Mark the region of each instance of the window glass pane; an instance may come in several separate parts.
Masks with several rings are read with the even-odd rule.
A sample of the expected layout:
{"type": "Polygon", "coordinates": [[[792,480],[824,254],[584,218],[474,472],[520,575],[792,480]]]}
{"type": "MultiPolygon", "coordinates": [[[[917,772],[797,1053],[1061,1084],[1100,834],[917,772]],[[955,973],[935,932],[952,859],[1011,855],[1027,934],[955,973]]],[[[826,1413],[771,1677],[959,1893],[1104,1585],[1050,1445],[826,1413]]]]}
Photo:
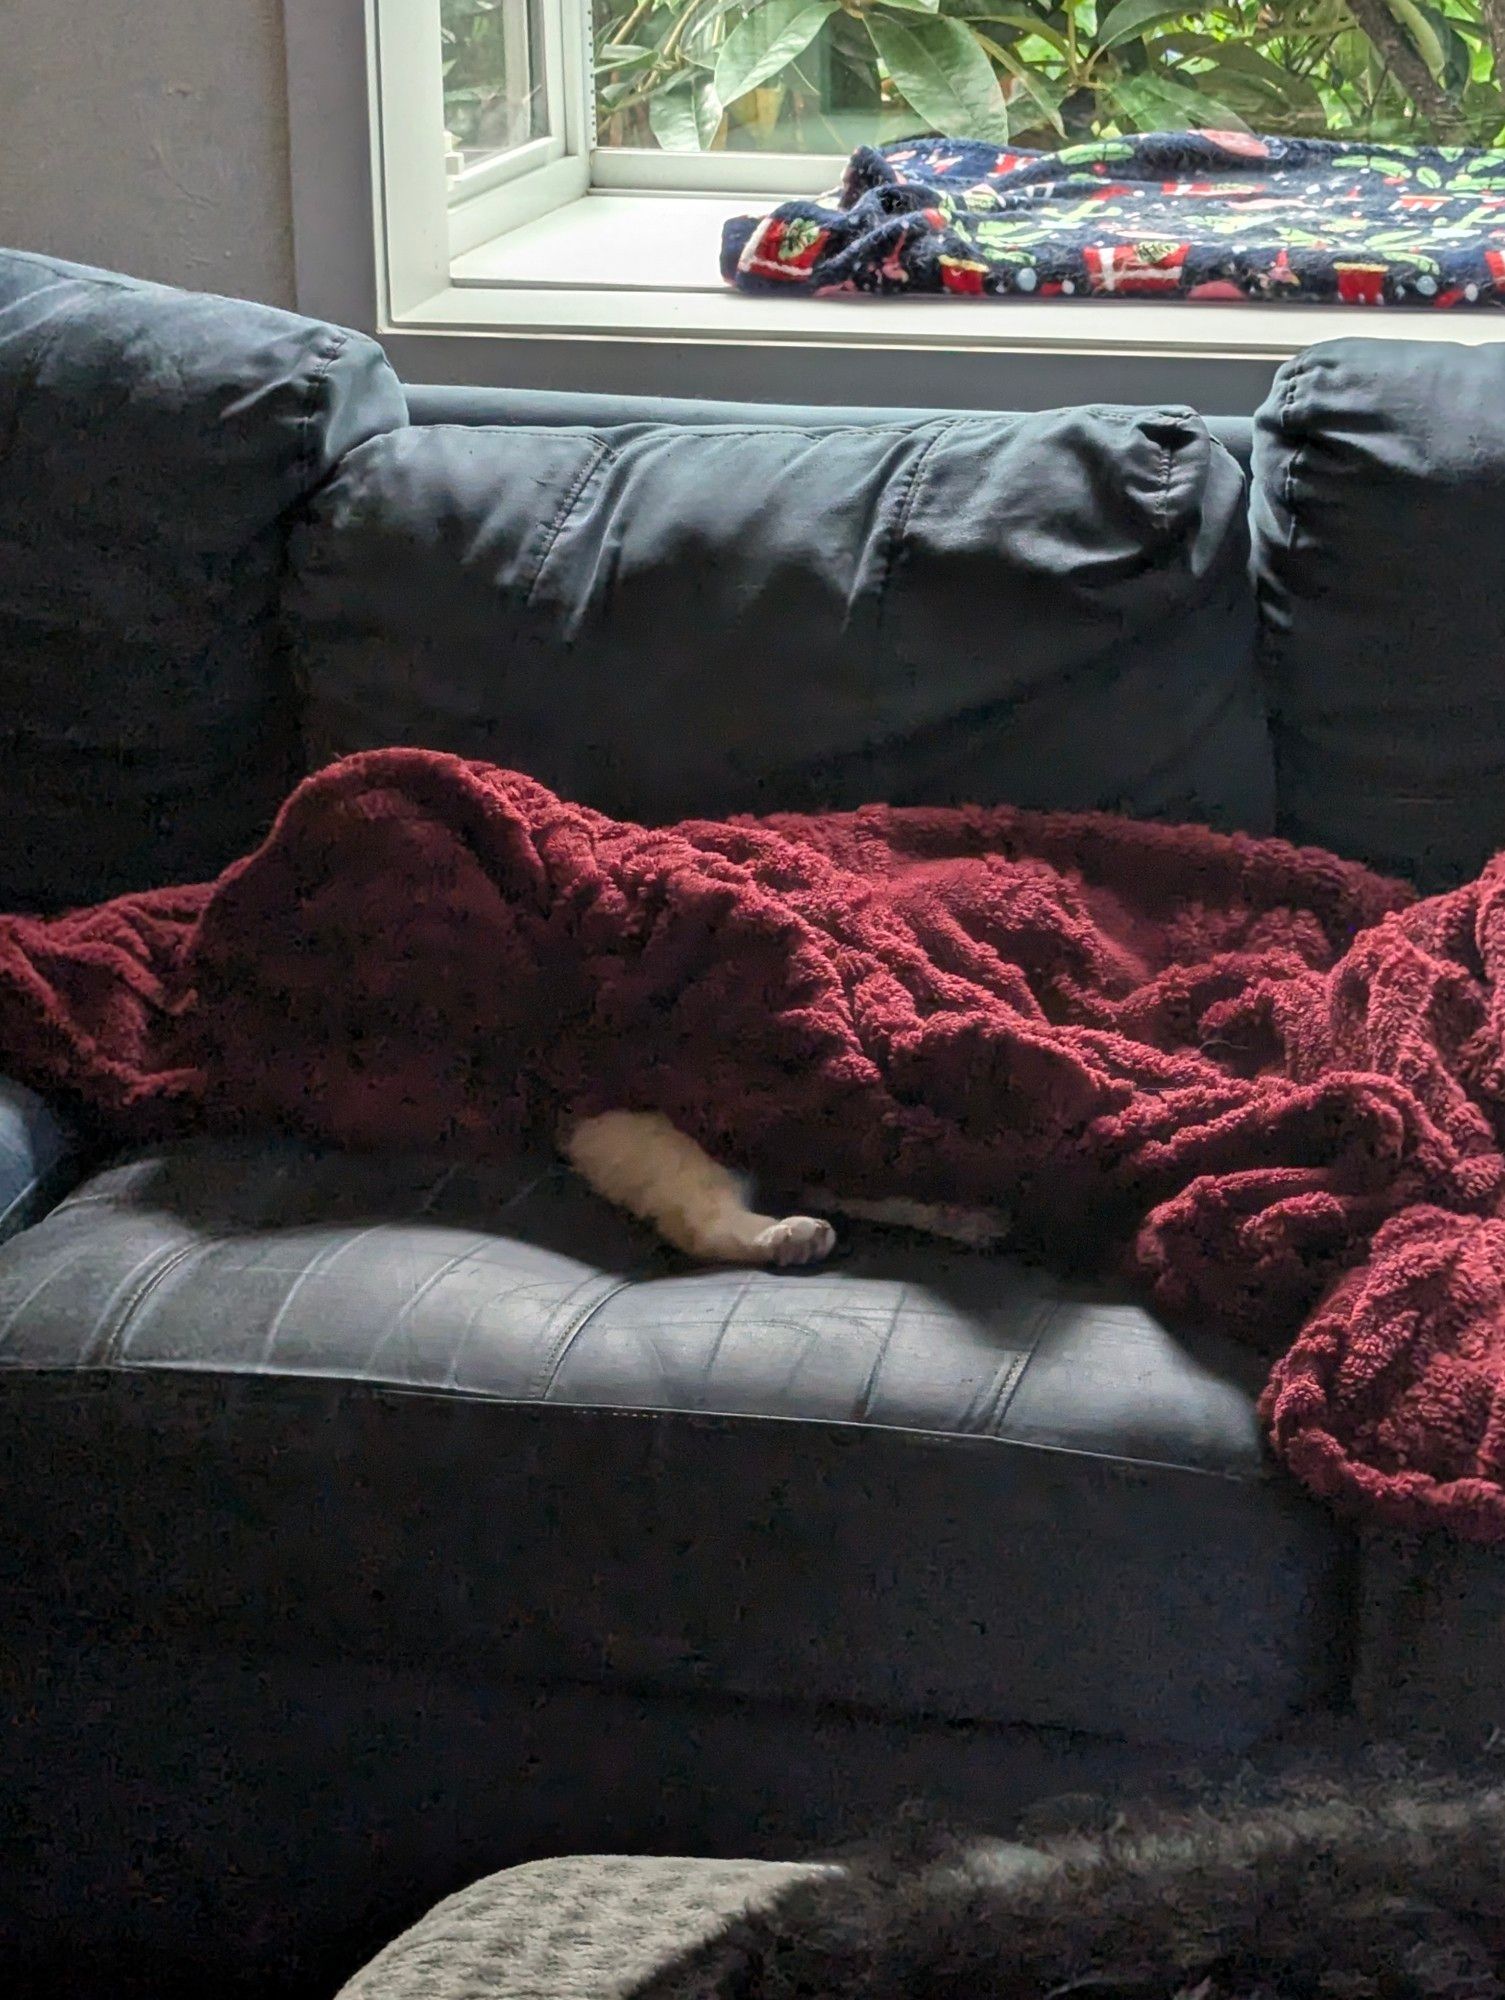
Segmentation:
{"type": "Polygon", "coordinates": [[[830,0],[587,0],[594,10],[598,143],[605,146],[836,153],[929,130],[1046,148],[1090,138],[1190,126],[1490,145],[1505,143],[1505,46],[1505,0],[1237,0],[1182,12],[1169,0],[830,0]]]}
{"type": "Polygon", "coordinates": [[[444,107],[451,173],[464,173],[491,158],[550,133],[541,22],[543,0],[440,0],[444,77],[444,107]]]}

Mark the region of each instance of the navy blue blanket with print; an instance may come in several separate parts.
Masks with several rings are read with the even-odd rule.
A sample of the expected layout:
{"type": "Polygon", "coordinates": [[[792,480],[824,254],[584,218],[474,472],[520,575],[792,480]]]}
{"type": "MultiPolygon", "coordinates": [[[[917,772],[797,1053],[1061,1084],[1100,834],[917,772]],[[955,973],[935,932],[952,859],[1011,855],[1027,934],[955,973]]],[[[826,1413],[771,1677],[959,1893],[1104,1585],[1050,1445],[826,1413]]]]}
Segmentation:
{"type": "Polygon", "coordinates": [[[725,224],[721,271],[729,283],[745,291],[1026,297],[1133,296],[1444,307],[1498,304],[1505,300],[1505,152],[1190,131],[1095,141],[1047,154],[941,138],[922,138],[854,154],[837,197],[788,201],[764,219],[740,218],[725,224]]]}

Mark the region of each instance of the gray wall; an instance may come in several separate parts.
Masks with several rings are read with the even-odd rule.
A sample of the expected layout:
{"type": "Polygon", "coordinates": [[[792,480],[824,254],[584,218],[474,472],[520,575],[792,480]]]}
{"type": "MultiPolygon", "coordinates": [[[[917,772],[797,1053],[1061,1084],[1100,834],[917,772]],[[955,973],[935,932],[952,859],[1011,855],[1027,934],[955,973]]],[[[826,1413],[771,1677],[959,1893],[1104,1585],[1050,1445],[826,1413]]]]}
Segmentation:
{"type": "Polygon", "coordinates": [[[0,244],[51,253],[181,285],[292,304],[293,278],[281,0],[0,0],[0,244]]]}

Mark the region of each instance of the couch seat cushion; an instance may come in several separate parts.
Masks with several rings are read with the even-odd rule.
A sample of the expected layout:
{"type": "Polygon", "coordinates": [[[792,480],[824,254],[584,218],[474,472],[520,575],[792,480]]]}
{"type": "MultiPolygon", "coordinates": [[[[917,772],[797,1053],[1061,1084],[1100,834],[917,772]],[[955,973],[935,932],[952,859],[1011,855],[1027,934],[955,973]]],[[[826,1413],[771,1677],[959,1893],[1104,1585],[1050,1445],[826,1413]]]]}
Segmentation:
{"type": "Polygon", "coordinates": [[[1199,1746],[1242,1744],[1331,1692],[1342,1673],[1347,1545],[1335,1526],[1263,1460],[1253,1408],[1261,1364],[1218,1340],[1173,1335],[1136,1305],[1057,1284],[1020,1264],[889,1232],[850,1233],[837,1262],[804,1274],[690,1268],[548,1161],[497,1171],[270,1146],[203,1144],[113,1166],[0,1253],[0,1464],[48,1466],[46,1481],[20,1474],[4,1505],[20,1589],[117,1630],[435,1669],[855,1705],[882,1712],[1061,1726],[1199,1746]]]}

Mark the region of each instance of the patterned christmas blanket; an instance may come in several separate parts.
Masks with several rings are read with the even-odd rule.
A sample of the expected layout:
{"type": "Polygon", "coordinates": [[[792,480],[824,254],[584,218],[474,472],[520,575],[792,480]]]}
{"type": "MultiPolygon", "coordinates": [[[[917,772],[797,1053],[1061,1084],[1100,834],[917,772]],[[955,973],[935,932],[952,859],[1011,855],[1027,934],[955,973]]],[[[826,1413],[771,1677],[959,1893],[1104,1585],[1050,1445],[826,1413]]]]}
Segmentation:
{"type": "Polygon", "coordinates": [[[1022,1250],[1115,1266],[1168,1312],[1258,1344],[1273,1360],[1262,1410],[1277,1452],[1315,1491],[1391,1520],[1505,1541],[1505,855],[1468,886],[1425,901],[1331,856],[1267,841],[1095,816],[923,808],[641,827],[565,802],[525,776],[416,749],[356,756],[304,782],[259,850],[210,884],[148,892],[51,919],[0,917],[0,1069],[60,1097],[114,1143],[198,1131],[291,1130],[334,1145],[496,1154],[549,1134],[562,1109],[656,1108],[721,1157],[783,1185],[1009,1206],[1022,1250]]]}
{"type": "Polygon", "coordinates": [[[835,200],[790,200],[764,219],[738,218],[723,228],[722,274],[736,288],[751,292],[999,297],[1148,297],[1447,307],[1500,304],[1505,298],[1505,152],[1267,137],[1231,132],[1187,131],[1097,141],[1050,153],[999,150],[991,144],[928,137],[854,154],[835,200]]]}

